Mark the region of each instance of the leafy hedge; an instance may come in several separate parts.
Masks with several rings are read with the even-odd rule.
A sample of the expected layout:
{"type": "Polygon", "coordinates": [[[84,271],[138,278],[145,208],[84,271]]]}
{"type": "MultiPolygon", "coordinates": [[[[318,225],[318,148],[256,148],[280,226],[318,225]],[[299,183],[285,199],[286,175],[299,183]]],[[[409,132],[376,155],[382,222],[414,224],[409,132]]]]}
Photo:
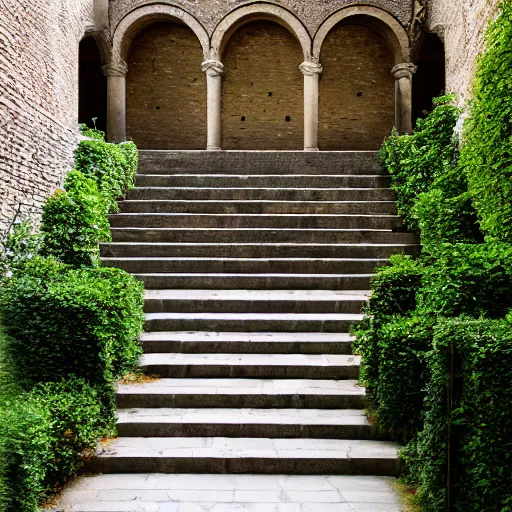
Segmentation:
{"type": "Polygon", "coordinates": [[[476,78],[470,115],[466,124],[460,166],[467,176],[470,190],[483,232],[493,240],[508,242],[512,239],[512,154],[511,150],[512,138],[512,2],[508,0],[501,3],[501,15],[491,23],[486,36],[487,50],[478,63],[476,78]]]}
{"type": "Polygon", "coordinates": [[[105,407],[104,398],[97,388],[93,387],[82,380],[73,379],[65,381],[38,385],[32,390],[5,402],[0,409],[0,457],[4,476],[8,474],[8,485],[0,485],[0,507],[7,512],[34,512],[49,492],[54,491],[76,472],[83,462],[83,458],[100,437],[107,435],[113,431],[115,423],[114,416],[109,408],[105,407]]]}
{"type": "Polygon", "coordinates": [[[96,182],[77,171],[72,171],[67,175],[65,183],[65,191],[58,190],[44,203],[41,227],[41,232],[43,236],[43,243],[42,254],[54,256],[63,262],[78,266],[99,266],[99,243],[111,241],[111,237],[104,199],[100,196],[96,182]]]}
{"type": "Polygon", "coordinates": [[[17,376],[20,381],[38,382],[57,381],[70,375],[86,379],[92,383],[103,384],[121,376],[134,368],[141,354],[141,347],[138,340],[143,327],[143,285],[122,270],[113,268],[85,269],[73,269],[54,260],[38,257],[26,264],[23,274],[14,276],[1,291],[0,310],[6,334],[10,337],[9,350],[17,364],[17,376]]]}
{"type": "Polygon", "coordinates": [[[131,142],[126,142],[122,144],[112,144],[99,140],[83,140],[75,151],[75,169],[95,180],[104,199],[108,213],[118,211],[117,200],[124,196],[128,189],[132,189],[137,168],[138,156],[136,145],[131,142]]]}

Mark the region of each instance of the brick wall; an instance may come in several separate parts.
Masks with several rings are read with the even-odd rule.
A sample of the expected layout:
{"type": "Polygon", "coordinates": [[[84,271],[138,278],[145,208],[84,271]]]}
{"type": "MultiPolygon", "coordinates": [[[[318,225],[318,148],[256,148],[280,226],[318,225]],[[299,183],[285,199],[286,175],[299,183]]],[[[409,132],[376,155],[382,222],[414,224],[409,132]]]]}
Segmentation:
{"type": "Polygon", "coordinates": [[[498,8],[498,0],[431,0],[428,24],[429,30],[441,30],[444,38],[446,55],[446,70],[447,90],[457,92],[461,106],[469,98],[476,57],[484,48],[484,33],[489,19],[496,15],[498,8]]]}
{"type": "Polygon", "coordinates": [[[72,166],[72,153],[76,141],[78,100],[77,93],[78,71],[78,46],[86,25],[92,23],[92,0],[0,0],[0,208],[0,231],[4,231],[20,203],[26,211],[29,207],[38,211],[44,198],[60,186],[64,173],[72,166]]]}
{"type": "Polygon", "coordinates": [[[394,124],[394,80],[391,74],[391,70],[394,64],[394,56],[384,39],[371,29],[361,26],[340,24],[334,28],[325,40],[321,55],[321,60],[324,70],[320,79],[319,110],[319,149],[324,150],[375,150],[379,148],[383,140],[390,132],[394,124]]]}
{"type": "Polygon", "coordinates": [[[223,149],[234,149],[301,150],[303,146],[303,97],[304,79],[299,67],[304,58],[298,40],[286,29],[275,23],[262,21],[250,23],[239,29],[230,39],[223,56],[225,71],[223,82],[223,149]]]}
{"type": "Polygon", "coordinates": [[[206,149],[206,75],[200,70],[203,59],[201,46],[195,34],[186,26],[173,23],[159,23],[150,26],[137,36],[132,44],[128,60],[127,91],[127,137],[133,139],[140,149],[206,149]]]}

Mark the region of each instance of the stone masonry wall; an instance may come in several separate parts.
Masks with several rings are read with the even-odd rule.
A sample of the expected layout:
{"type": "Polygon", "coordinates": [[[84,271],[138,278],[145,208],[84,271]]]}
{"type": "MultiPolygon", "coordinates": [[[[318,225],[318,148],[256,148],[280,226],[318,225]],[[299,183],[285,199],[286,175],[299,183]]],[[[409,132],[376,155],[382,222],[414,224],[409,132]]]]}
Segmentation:
{"type": "Polygon", "coordinates": [[[447,91],[456,92],[462,106],[470,96],[472,79],[474,75],[476,58],[484,49],[484,33],[489,20],[498,13],[498,0],[432,0],[429,7],[428,30],[439,32],[445,42],[447,91]]]}
{"type": "Polygon", "coordinates": [[[20,204],[23,211],[31,209],[39,212],[43,199],[60,186],[65,173],[72,164],[72,155],[77,136],[78,100],[78,46],[86,26],[92,24],[93,12],[93,0],[0,0],[0,232],[4,232],[20,204]]]}

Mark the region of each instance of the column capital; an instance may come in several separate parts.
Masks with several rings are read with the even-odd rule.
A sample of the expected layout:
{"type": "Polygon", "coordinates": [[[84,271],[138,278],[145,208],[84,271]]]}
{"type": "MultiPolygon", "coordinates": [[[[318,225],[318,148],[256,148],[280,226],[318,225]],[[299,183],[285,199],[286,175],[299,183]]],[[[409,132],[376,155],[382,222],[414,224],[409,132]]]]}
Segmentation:
{"type": "Polygon", "coordinates": [[[401,78],[405,78],[412,79],[412,76],[417,72],[417,66],[411,63],[402,63],[397,65],[392,68],[391,72],[395,80],[400,80],[401,78]]]}
{"type": "Polygon", "coordinates": [[[223,63],[214,59],[210,59],[205,61],[201,64],[201,68],[203,72],[207,73],[208,76],[214,77],[221,76],[224,72],[224,67],[223,63]]]}
{"type": "Polygon", "coordinates": [[[118,60],[102,66],[102,69],[106,77],[125,77],[128,71],[128,66],[124,60],[118,60]]]}
{"type": "Polygon", "coordinates": [[[321,64],[315,61],[304,61],[299,67],[301,72],[306,76],[310,76],[319,75],[323,72],[323,68],[321,64]]]}

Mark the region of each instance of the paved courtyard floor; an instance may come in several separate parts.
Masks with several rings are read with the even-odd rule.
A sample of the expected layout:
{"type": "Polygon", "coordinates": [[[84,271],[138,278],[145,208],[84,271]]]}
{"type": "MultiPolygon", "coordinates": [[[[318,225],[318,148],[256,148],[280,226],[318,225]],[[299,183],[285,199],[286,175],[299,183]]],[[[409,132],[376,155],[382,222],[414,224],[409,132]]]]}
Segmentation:
{"type": "Polygon", "coordinates": [[[383,477],[359,476],[294,476],[266,475],[136,474],[125,475],[113,474],[81,478],[68,487],[62,496],[58,510],[69,512],[278,512],[404,512],[396,491],[391,487],[395,479],[383,477]]]}

